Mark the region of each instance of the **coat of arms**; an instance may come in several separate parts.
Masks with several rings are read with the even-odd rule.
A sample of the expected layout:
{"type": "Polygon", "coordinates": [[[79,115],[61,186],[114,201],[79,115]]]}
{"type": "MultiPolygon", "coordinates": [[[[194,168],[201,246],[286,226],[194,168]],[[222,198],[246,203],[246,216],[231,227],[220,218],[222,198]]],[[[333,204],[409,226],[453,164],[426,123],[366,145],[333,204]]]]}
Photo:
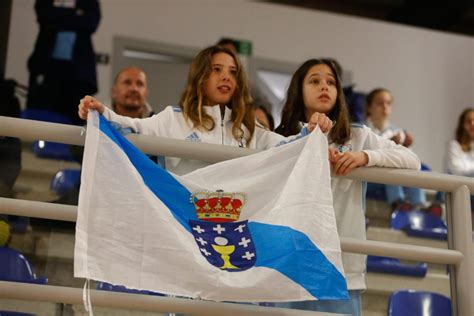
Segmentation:
{"type": "Polygon", "coordinates": [[[248,221],[238,221],[241,210],[246,201],[245,193],[237,192],[230,193],[219,190],[217,191],[204,191],[194,192],[191,196],[190,202],[194,204],[197,216],[199,220],[191,220],[189,221],[192,232],[201,253],[207,260],[211,264],[223,270],[233,272],[242,271],[250,268],[256,263],[256,251],[248,226],[248,221]]]}

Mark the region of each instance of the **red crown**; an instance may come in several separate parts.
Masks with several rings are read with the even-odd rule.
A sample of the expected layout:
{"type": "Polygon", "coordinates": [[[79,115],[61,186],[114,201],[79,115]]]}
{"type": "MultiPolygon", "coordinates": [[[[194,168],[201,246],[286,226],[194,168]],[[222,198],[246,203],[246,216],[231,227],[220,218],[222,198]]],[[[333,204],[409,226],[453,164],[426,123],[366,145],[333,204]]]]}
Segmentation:
{"type": "Polygon", "coordinates": [[[229,193],[221,190],[214,191],[216,192],[208,191],[197,191],[192,194],[190,202],[194,204],[197,216],[200,219],[213,222],[232,222],[238,220],[240,215],[241,210],[246,201],[246,197],[244,193],[238,192],[229,193]]]}

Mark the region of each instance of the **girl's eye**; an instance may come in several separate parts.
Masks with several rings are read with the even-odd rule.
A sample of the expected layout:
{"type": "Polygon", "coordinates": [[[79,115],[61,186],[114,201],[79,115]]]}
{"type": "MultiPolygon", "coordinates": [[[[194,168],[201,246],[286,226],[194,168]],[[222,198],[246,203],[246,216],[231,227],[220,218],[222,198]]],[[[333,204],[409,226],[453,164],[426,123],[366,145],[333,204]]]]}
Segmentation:
{"type": "Polygon", "coordinates": [[[215,72],[220,72],[221,68],[219,67],[214,67],[211,69],[215,72]]]}
{"type": "Polygon", "coordinates": [[[310,82],[310,84],[319,84],[319,80],[315,79],[312,79],[310,82]]]}
{"type": "Polygon", "coordinates": [[[230,70],[231,75],[235,77],[237,74],[237,70],[235,69],[231,69],[233,70],[230,70]]]}
{"type": "Polygon", "coordinates": [[[329,80],[328,83],[328,85],[335,85],[336,84],[335,81],[331,80],[329,80]]]}

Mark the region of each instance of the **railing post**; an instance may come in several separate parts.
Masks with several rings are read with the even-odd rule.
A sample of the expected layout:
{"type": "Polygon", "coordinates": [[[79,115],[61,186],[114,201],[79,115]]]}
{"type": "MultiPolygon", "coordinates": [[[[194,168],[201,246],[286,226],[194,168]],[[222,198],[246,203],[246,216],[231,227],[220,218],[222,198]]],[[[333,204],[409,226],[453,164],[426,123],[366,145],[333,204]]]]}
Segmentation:
{"type": "Polygon", "coordinates": [[[448,209],[448,244],[450,249],[457,250],[464,254],[464,258],[459,264],[454,267],[454,276],[451,276],[451,285],[452,299],[454,315],[474,315],[474,261],[472,251],[472,230],[470,200],[470,192],[466,185],[462,185],[451,193],[447,195],[448,199],[447,203],[448,209]]]}

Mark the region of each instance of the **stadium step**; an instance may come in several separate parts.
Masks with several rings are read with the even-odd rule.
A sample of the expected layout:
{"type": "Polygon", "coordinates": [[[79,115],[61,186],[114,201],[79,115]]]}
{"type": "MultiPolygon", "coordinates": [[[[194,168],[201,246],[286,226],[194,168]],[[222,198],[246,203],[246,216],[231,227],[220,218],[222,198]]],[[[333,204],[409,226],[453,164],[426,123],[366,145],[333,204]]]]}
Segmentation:
{"type": "Polygon", "coordinates": [[[56,194],[50,190],[51,181],[57,172],[64,169],[80,169],[80,164],[75,162],[48,159],[44,159],[36,157],[28,144],[23,144],[22,157],[22,168],[19,176],[13,188],[15,198],[20,199],[39,201],[52,201],[58,198],[56,194]]]}

